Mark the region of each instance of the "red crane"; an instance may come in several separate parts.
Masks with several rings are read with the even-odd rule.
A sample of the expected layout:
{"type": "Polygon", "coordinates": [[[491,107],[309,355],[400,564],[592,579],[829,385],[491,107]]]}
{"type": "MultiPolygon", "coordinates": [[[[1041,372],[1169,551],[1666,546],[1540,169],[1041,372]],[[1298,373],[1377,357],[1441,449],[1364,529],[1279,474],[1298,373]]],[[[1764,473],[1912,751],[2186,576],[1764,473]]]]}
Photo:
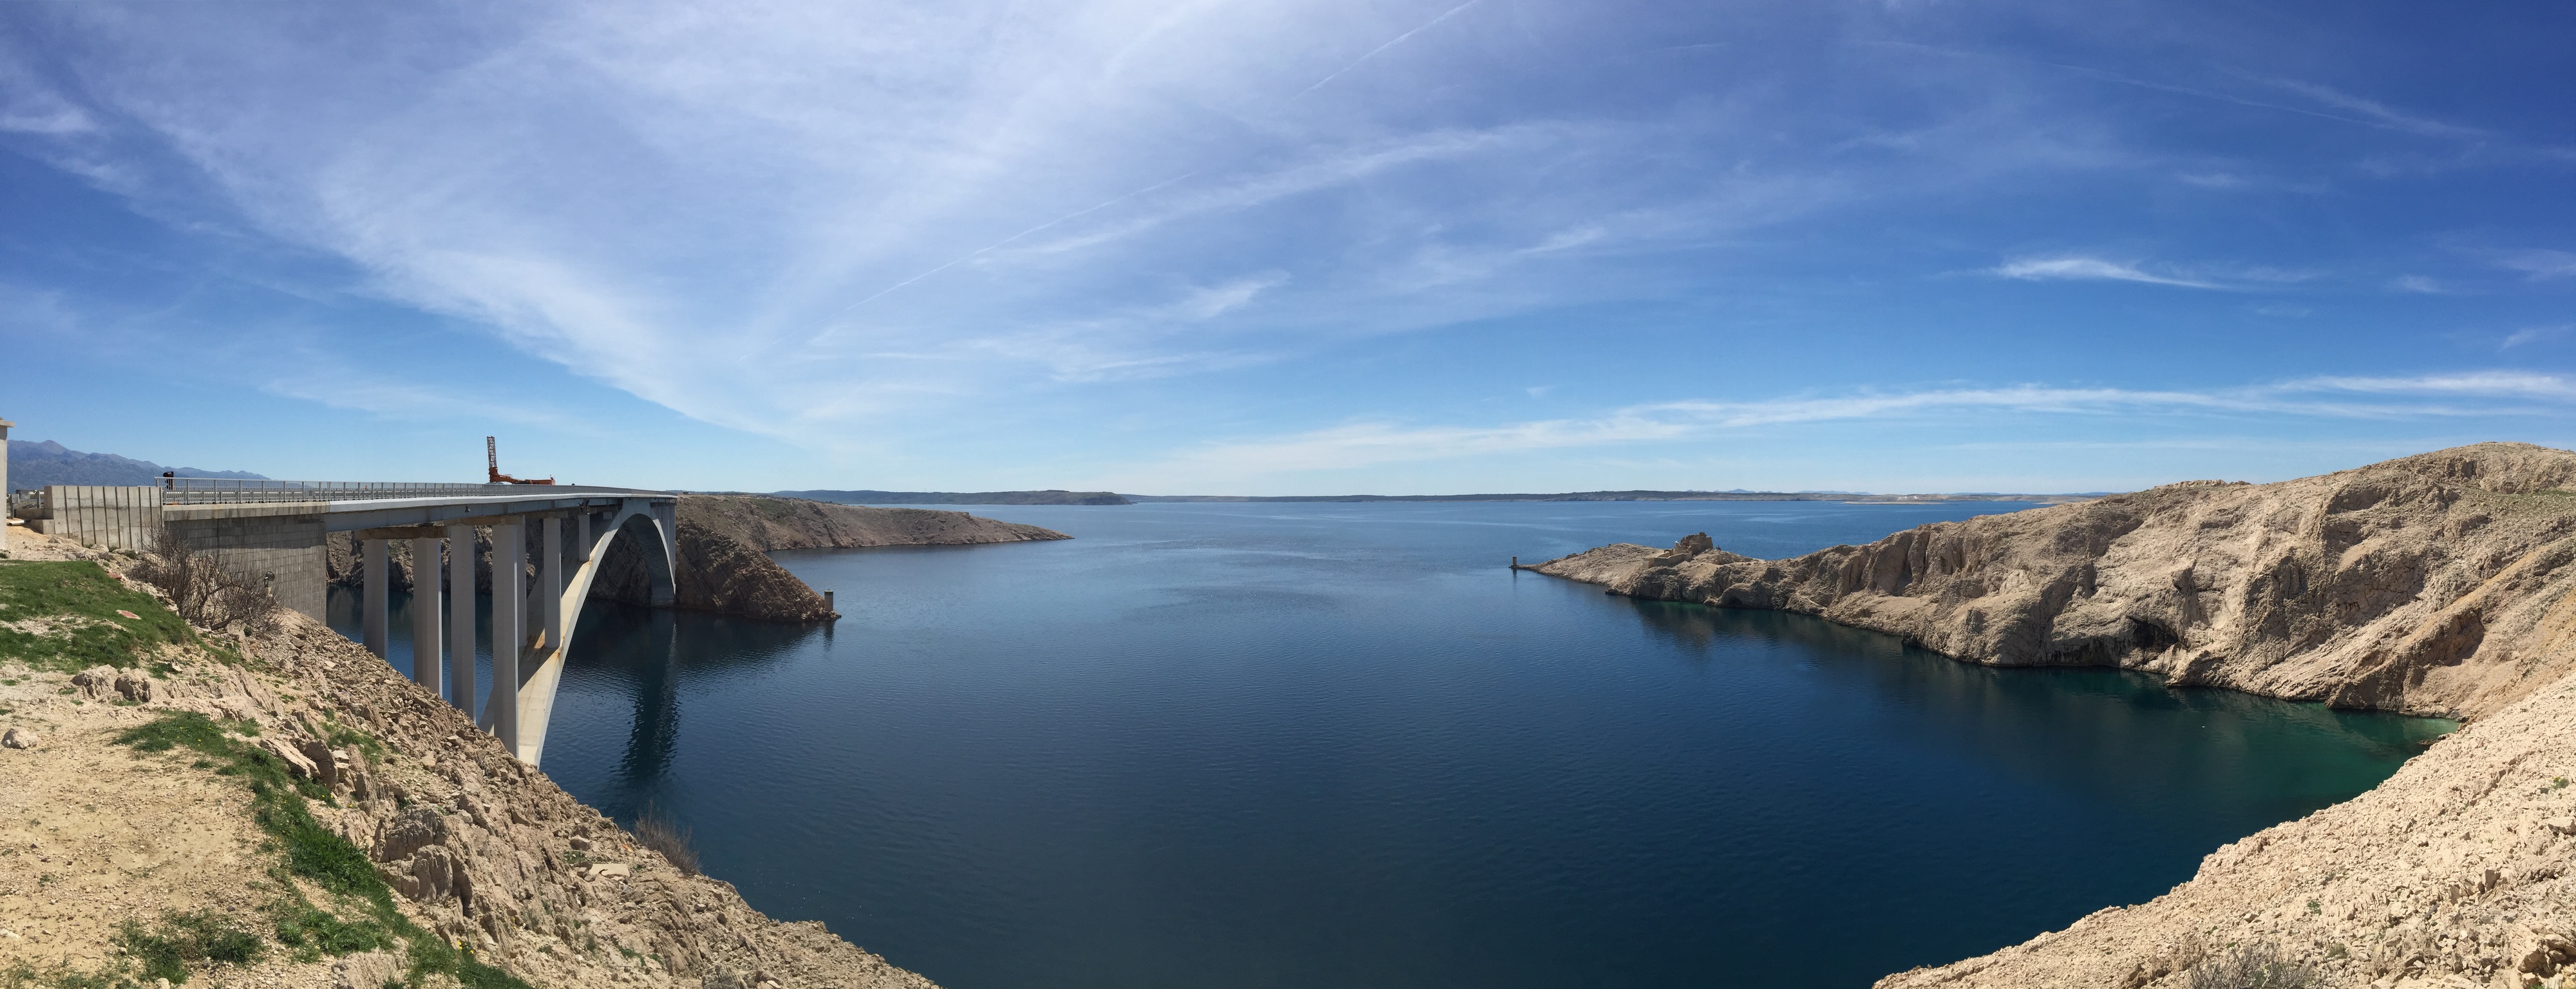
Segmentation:
{"type": "Polygon", "coordinates": [[[497,469],[497,447],[495,438],[487,435],[487,463],[488,483],[501,484],[501,483],[531,485],[553,485],[557,482],[551,477],[543,479],[520,479],[504,474],[497,469]]]}

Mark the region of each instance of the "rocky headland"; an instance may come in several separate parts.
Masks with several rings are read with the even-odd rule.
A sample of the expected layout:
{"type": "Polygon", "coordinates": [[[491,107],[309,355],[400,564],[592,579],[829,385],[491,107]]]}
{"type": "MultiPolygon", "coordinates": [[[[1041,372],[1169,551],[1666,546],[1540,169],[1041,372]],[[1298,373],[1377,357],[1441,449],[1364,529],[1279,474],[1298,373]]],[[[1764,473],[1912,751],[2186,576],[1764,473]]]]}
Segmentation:
{"type": "Polygon", "coordinates": [[[0,859],[0,978],[6,985],[132,989],[183,982],[296,989],[523,989],[570,986],[706,989],[929,989],[931,983],[808,922],[783,924],[750,907],[728,883],[698,873],[685,845],[624,829],[512,757],[462,713],[328,628],[282,608],[236,628],[191,627],[130,572],[152,561],[12,530],[9,561],[0,561],[0,859]]]}
{"type": "MultiPolygon", "coordinates": [[[[821,596],[764,554],[775,550],[913,545],[974,545],[1072,538],[1044,528],[977,517],[966,512],[857,506],[757,495],[681,495],[677,507],[675,607],[774,621],[816,621],[835,617],[821,596]]],[[[640,603],[647,601],[649,584],[643,558],[622,542],[613,546],[591,591],[594,598],[640,603]]],[[[352,587],[360,580],[357,539],[346,534],[333,539],[329,554],[331,580],[352,587]]],[[[407,544],[395,542],[389,549],[390,586],[408,591],[413,577],[407,544]]],[[[477,588],[489,591],[491,563],[490,530],[477,529],[477,588]]]]}
{"type": "Polygon", "coordinates": [[[2471,722],[2364,796],[2252,835],[2209,855],[2196,877],[2146,905],[2109,908],[1989,956],[1888,977],[1881,987],[1978,986],[2501,986],[2576,984],[2576,705],[2576,491],[2576,452],[2491,442],[2275,484],[2193,481],[2078,503],[1922,526],[1872,543],[1766,562],[1726,551],[1697,534],[1668,549],[1618,543],[1530,568],[1642,598],[1791,611],[1900,636],[1957,659],[1992,665],[2104,665],[2155,674],[2174,687],[2222,688],[2340,706],[2463,718],[2471,722]]]}

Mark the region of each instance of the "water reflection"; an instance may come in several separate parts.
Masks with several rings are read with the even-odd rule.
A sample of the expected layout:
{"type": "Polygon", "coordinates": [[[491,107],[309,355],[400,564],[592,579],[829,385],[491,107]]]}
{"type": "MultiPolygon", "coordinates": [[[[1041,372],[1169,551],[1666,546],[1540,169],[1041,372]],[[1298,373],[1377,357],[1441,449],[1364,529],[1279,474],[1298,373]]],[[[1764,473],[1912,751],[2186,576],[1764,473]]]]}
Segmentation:
{"type": "Polygon", "coordinates": [[[2143,902],[2181,880],[2217,845],[2377,783],[2438,725],[2163,686],[2119,671],[1998,669],[1953,662],[1881,635],[1793,615],[1638,601],[1501,568],[1504,559],[1705,528],[1725,545],[1807,547],[1970,509],[1608,505],[1138,506],[1004,515],[1076,534],[1077,541],[997,547],[777,554],[812,586],[837,588],[844,621],[824,629],[596,604],[586,610],[546,751],[546,772],[578,797],[624,819],[650,802],[695,828],[707,868],[775,917],[814,920],[954,989],[1369,985],[1506,989],[1547,986],[1866,985],[1879,974],[1994,950],[2110,903],[2143,902]]]}

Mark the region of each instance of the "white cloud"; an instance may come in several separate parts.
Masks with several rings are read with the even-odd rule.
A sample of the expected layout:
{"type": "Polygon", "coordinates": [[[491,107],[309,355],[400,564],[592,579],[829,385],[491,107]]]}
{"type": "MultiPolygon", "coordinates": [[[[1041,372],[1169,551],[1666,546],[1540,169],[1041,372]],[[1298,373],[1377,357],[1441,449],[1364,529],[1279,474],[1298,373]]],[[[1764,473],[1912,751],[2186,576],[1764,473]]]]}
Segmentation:
{"type": "Polygon", "coordinates": [[[2482,371],[2408,377],[2325,376],[2221,390],[2148,390],[2030,385],[1733,401],[1697,400],[1636,405],[1591,416],[1479,426],[1445,425],[1408,426],[1387,422],[1354,423],[1282,436],[1203,445],[1121,475],[1122,490],[1141,490],[1177,477],[1200,483],[1241,482],[1287,475],[1565,449],[1602,449],[1646,443],[1699,440],[1761,427],[1834,422],[1919,420],[1937,416],[2108,416],[2277,417],[2400,420],[2564,412],[2576,403],[2576,382],[2554,375],[2514,371],[2482,371]],[[2539,407],[2515,407],[2511,402],[2540,402],[2539,407]],[[2467,405],[2417,399],[2469,400],[2467,405]]]}
{"type": "Polygon", "coordinates": [[[2405,275],[2395,279],[2390,283],[2391,287],[2399,291],[2422,294],[2443,294],[2447,292],[2446,288],[2434,279],[2428,277],[2415,275],[2405,275]]]}
{"type": "Polygon", "coordinates": [[[2056,280],[2112,280],[2180,287],[2215,289],[2225,287],[2216,283],[2198,279],[2153,273],[2136,266],[2086,256],[2058,256],[2017,259],[1989,271],[2001,277],[2035,281],[2056,280]]]}
{"type": "Polygon", "coordinates": [[[2494,257],[2494,263],[2506,269],[2521,272],[2534,280],[2551,280],[2576,276],[2576,252],[2546,249],[2532,249],[2500,253],[2494,257]]]}
{"type": "Polygon", "coordinates": [[[2527,327],[2515,331],[2507,335],[2499,344],[2499,350],[2506,350],[2525,345],[2560,338],[2576,328],[2576,324],[2558,324],[2560,325],[2527,327]]]}

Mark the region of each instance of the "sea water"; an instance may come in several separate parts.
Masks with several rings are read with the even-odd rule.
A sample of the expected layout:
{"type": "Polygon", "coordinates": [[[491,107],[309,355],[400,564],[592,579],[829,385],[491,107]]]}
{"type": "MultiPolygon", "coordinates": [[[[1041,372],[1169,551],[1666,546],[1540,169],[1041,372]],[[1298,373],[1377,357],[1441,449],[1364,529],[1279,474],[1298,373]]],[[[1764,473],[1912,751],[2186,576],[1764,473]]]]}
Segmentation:
{"type": "MultiPolygon", "coordinates": [[[[1996,950],[2109,905],[2142,902],[2186,879],[2213,848],[2371,788],[2447,724],[2191,689],[2108,670],[1986,669],[1808,617],[1606,597],[1599,588],[1505,568],[1619,540],[1659,544],[1702,530],[1733,551],[1775,558],[2018,504],[1754,503],[1189,503],[972,509],[1076,535],[1059,543],[776,553],[812,587],[835,590],[843,618],[831,626],[784,625],[593,603],[584,613],[542,767],[576,796],[626,820],[649,806],[691,828],[705,867],[775,918],[810,920],[953,989],[1212,987],[1864,986],[1881,974],[1996,950]]],[[[354,632],[351,595],[340,594],[334,615],[354,632]]]]}

